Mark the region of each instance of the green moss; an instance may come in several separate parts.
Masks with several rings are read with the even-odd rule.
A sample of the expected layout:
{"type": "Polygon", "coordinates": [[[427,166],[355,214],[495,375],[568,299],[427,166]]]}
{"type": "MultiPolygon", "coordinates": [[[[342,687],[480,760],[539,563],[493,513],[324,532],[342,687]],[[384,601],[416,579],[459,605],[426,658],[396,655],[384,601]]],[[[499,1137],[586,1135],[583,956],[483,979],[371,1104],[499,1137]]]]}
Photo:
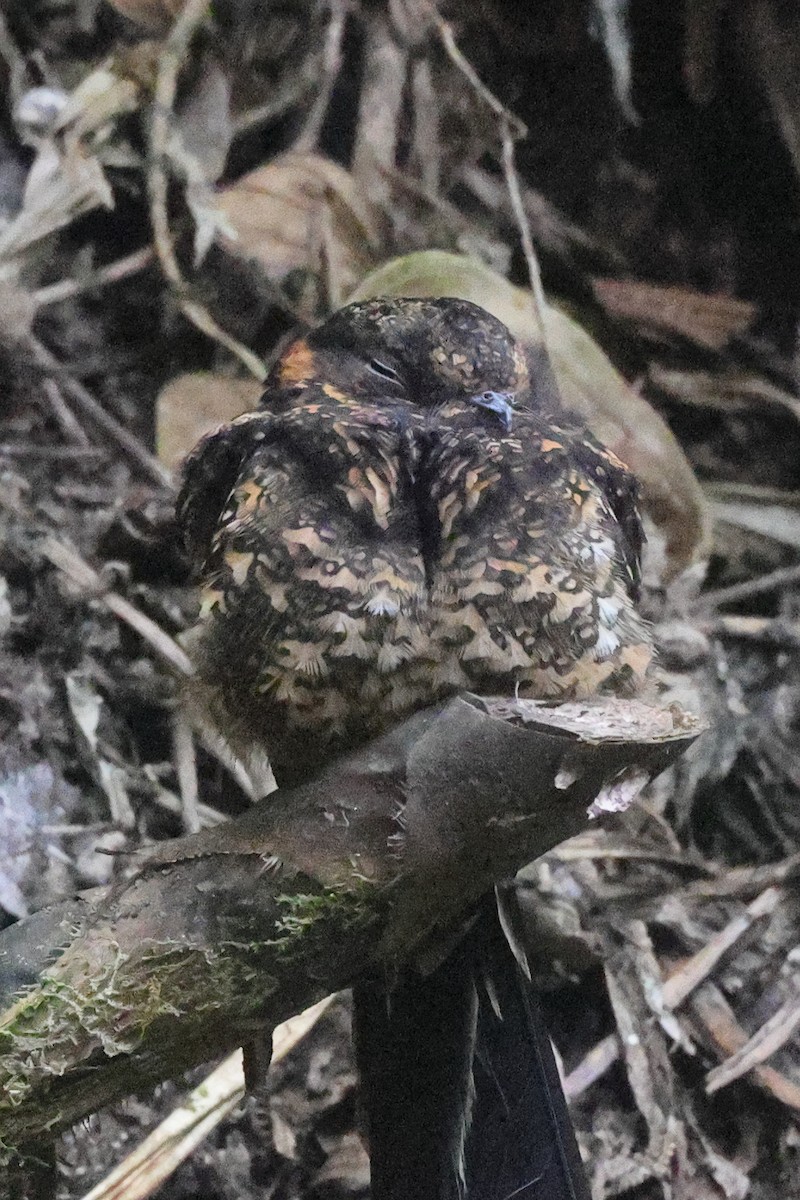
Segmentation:
{"type": "Polygon", "coordinates": [[[373,885],[365,883],[350,890],[324,890],[314,893],[281,894],[275,898],[281,912],[275,923],[277,935],[271,943],[282,957],[309,956],[312,960],[315,956],[312,947],[318,943],[324,959],[329,959],[331,940],[339,944],[354,936],[365,934],[380,919],[382,906],[376,903],[376,892],[373,885]]]}

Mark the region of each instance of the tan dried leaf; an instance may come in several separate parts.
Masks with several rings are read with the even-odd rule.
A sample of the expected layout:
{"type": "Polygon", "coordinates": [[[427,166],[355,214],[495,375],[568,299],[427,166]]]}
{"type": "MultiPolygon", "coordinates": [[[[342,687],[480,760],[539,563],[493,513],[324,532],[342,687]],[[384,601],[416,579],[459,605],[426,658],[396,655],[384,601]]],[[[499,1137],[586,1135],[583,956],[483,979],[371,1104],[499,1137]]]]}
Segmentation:
{"type": "Polygon", "coordinates": [[[757,311],[754,304],[730,296],[705,294],[686,287],[666,286],[631,280],[595,278],[593,282],[594,292],[599,302],[609,315],[644,327],[678,335],[705,349],[722,350],[734,336],[744,333],[752,323],[757,311]]]}
{"type": "Polygon", "coordinates": [[[180,375],[169,381],[159,393],[156,409],[156,435],[158,455],[164,466],[175,469],[203,435],[257,405],[262,389],[258,381],[248,378],[233,378],[210,372],[195,372],[180,375]]]}
{"type": "Polygon", "coordinates": [[[184,0],[106,0],[109,4],[125,17],[153,33],[166,33],[173,21],[183,7],[184,0]]]}
{"type": "Polygon", "coordinates": [[[337,287],[344,295],[376,264],[379,241],[379,221],[377,212],[357,190],[348,171],[318,154],[285,154],[238,180],[219,194],[218,207],[236,233],[236,239],[221,238],[231,252],[259,261],[271,279],[279,281],[298,268],[319,274],[323,268],[336,277],[337,287]]]}

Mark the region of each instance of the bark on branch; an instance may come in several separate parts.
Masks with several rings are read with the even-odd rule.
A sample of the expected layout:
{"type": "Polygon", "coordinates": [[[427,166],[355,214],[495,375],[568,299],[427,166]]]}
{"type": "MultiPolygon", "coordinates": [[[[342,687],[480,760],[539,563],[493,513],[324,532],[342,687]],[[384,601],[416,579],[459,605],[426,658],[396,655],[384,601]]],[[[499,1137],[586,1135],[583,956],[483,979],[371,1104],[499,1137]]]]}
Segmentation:
{"type": "Polygon", "coordinates": [[[332,991],[350,985],[369,971],[423,955],[451,932],[472,903],[491,886],[585,826],[589,807],[620,806],[636,787],[666,768],[703,730],[696,718],[630,701],[609,700],[555,706],[464,697],[411,718],[385,737],[336,762],[313,782],[277,793],[230,824],[156,847],[131,880],[35,915],[0,935],[0,970],[6,974],[6,1010],[0,1014],[0,1145],[9,1161],[16,1148],[39,1143],[100,1106],[233,1049],[332,991]]]}

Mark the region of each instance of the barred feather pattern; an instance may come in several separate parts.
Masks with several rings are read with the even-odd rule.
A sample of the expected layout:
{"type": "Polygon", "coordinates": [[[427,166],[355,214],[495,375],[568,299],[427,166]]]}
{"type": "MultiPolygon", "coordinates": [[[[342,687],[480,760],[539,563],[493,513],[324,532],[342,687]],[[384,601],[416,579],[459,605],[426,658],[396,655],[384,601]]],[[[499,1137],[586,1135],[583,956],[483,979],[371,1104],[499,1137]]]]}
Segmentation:
{"type": "Polygon", "coordinates": [[[634,481],[623,465],[579,426],[521,408],[508,435],[460,399],[434,407],[360,401],[318,381],[306,380],[294,388],[292,400],[246,415],[203,440],[187,461],[178,509],[202,575],[202,612],[188,640],[197,668],[195,696],[227,730],[235,747],[265,746],[280,783],[306,773],[328,757],[378,734],[393,721],[461,690],[560,699],[640,691],[651,657],[650,633],[636,610],[641,540],[634,481]]]}

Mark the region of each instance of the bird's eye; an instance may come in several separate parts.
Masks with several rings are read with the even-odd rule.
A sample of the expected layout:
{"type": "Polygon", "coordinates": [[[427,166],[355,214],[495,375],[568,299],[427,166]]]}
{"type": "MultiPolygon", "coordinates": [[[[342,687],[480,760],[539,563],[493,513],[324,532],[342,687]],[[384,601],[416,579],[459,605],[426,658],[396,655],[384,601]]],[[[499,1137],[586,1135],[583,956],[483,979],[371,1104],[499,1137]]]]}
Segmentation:
{"type": "Polygon", "coordinates": [[[399,387],[403,387],[403,382],[398,372],[380,360],[374,359],[368,363],[369,370],[383,379],[394,384],[399,387]]]}

